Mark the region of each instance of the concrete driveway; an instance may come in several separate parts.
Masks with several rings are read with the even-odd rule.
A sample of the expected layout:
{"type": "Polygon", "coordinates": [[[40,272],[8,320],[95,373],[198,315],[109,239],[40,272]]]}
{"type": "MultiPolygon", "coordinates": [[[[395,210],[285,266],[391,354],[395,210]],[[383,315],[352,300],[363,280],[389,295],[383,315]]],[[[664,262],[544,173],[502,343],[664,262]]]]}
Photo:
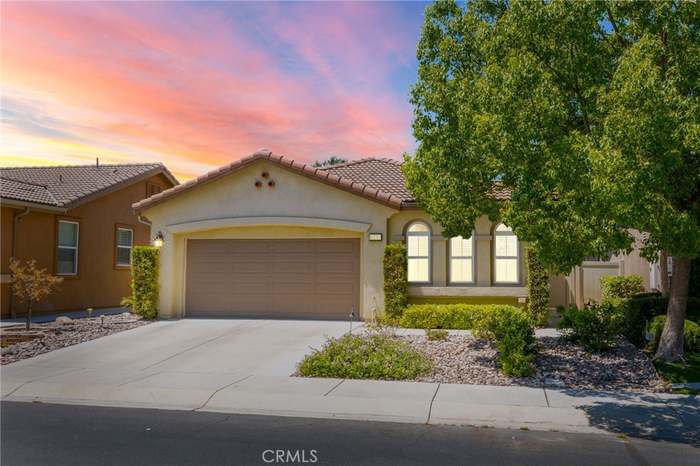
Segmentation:
{"type": "Polygon", "coordinates": [[[328,336],[338,336],[350,330],[348,322],[276,320],[187,320],[163,321],[48,353],[2,367],[0,382],[3,398],[30,399],[124,405],[147,405],[165,408],[194,409],[204,405],[216,392],[233,384],[244,382],[280,386],[295,370],[295,366],[311,348],[320,346],[328,336]]]}
{"type": "Polygon", "coordinates": [[[440,424],[459,424],[576,432],[613,432],[649,438],[659,438],[700,444],[700,399],[687,396],[506,386],[465,385],[398,381],[354,380],[291,377],[296,365],[311,348],[320,346],[327,336],[338,336],[350,330],[348,323],[320,321],[224,320],[182,320],[155,323],[4,366],[0,370],[0,385],[3,400],[238,413],[440,424]]]}

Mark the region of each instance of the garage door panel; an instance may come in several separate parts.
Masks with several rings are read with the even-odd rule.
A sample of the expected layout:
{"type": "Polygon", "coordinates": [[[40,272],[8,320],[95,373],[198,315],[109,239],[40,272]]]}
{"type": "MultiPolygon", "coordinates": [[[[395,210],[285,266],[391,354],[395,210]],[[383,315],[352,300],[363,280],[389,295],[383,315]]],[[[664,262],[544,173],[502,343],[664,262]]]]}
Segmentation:
{"type": "Polygon", "coordinates": [[[358,310],[359,292],[359,239],[285,239],[281,240],[189,240],[187,249],[186,316],[226,316],[280,318],[323,318],[346,319],[351,309],[358,310]]]}

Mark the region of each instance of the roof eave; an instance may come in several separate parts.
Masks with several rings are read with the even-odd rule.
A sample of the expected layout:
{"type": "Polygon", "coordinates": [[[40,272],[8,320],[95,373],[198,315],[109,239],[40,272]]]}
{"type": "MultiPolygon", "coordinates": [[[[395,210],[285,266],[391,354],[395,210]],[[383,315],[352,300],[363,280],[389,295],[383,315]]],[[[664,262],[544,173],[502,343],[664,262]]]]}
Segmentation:
{"type": "Polygon", "coordinates": [[[5,207],[12,207],[29,208],[34,210],[41,211],[56,213],[64,213],[68,210],[66,208],[59,206],[54,206],[40,203],[25,201],[4,197],[0,197],[0,206],[5,207]]]}
{"type": "Polygon", "coordinates": [[[177,186],[148,198],[132,204],[132,209],[137,213],[166,201],[171,198],[196,187],[204,185],[235,172],[253,163],[266,160],[280,167],[296,174],[301,175],[313,180],[344,191],[387,206],[400,211],[403,200],[394,195],[373,189],[375,195],[370,195],[366,186],[348,179],[348,185],[344,186],[337,175],[331,175],[319,168],[313,167],[307,164],[301,164],[285,157],[274,154],[268,150],[260,150],[248,156],[238,160],[226,166],[218,168],[184,184],[177,186]],[[318,172],[322,172],[325,176],[321,176],[318,172]],[[331,176],[338,179],[332,181],[331,176]]]}
{"type": "Polygon", "coordinates": [[[174,182],[175,187],[180,184],[169,171],[163,166],[159,166],[136,176],[125,180],[119,183],[111,185],[103,189],[79,198],[69,203],[65,204],[66,210],[69,210],[90,202],[124,188],[148,178],[162,173],[169,181],[174,182]]]}

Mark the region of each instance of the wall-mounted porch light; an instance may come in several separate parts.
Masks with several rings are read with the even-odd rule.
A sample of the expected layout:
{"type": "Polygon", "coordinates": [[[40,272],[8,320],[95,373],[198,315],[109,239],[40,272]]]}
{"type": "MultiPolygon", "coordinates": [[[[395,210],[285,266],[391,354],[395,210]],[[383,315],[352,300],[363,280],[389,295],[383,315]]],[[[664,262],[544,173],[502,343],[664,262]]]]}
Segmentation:
{"type": "Polygon", "coordinates": [[[158,248],[162,247],[164,243],[164,236],[163,234],[160,230],[156,235],[153,241],[153,245],[158,248]]]}

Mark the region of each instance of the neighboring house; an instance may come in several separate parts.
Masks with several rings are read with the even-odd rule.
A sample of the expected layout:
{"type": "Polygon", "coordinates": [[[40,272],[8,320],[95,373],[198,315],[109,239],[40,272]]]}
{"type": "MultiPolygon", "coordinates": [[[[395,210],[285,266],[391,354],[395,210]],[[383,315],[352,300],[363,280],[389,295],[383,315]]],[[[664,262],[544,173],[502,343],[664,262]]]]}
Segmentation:
{"type": "Polygon", "coordinates": [[[1,168],[0,172],[2,307],[2,317],[22,314],[25,308],[23,303],[14,302],[9,285],[9,261],[11,257],[26,260],[35,259],[40,267],[64,278],[57,291],[33,308],[39,312],[118,306],[121,299],[129,294],[130,268],[130,252],[133,245],[150,243],[150,226],[139,221],[131,206],[133,203],[177,185],[177,181],[162,164],[96,165],[76,166],[1,168]]]}
{"type": "MultiPolygon", "coordinates": [[[[165,237],[161,253],[160,288],[160,313],[163,317],[200,316],[291,317],[347,319],[350,312],[365,319],[383,311],[383,251],[388,242],[406,241],[408,245],[408,273],[411,301],[456,301],[502,303],[524,303],[527,292],[523,245],[506,225],[479,218],[471,238],[445,238],[440,227],[419,207],[406,187],[400,163],[389,159],[366,159],[318,169],[263,150],[133,205],[136,211],[151,220],[153,233],[165,237]]],[[[568,277],[553,277],[552,306],[576,301],[580,280],[568,277]]]]}

